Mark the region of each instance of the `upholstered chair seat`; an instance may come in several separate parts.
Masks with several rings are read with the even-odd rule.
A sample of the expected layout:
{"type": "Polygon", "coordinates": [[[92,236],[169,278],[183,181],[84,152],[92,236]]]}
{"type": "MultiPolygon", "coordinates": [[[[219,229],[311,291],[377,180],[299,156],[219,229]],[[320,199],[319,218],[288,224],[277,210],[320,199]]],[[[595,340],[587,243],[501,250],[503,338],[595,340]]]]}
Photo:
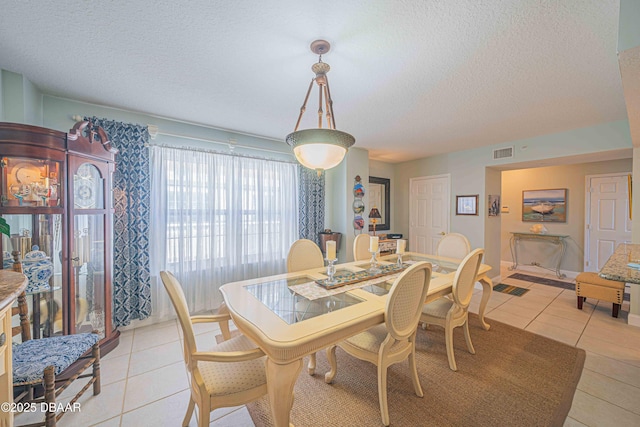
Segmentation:
{"type": "MultiPolygon", "coordinates": [[[[244,392],[245,390],[258,388],[266,384],[265,361],[266,357],[259,358],[245,361],[230,363],[208,362],[199,362],[198,366],[206,387],[207,391],[212,397],[217,396],[227,396],[244,392]]],[[[207,350],[209,352],[231,352],[238,351],[243,352],[255,349],[256,345],[243,335],[223,342],[214,347],[207,350]]]]}
{"type": "Polygon", "coordinates": [[[437,300],[425,305],[423,310],[423,314],[428,316],[440,318],[445,318],[447,314],[455,305],[454,301],[450,299],[446,298],[441,298],[437,300]]]}
{"type": "Polygon", "coordinates": [[[13,381],[15,386],[38,383],[42,382],[44,369],[53,365],[55,375],[59,375],[93,347],[99,340],[99,335],[91,333],[78,334],[37,339],[14,345],[13,350],[13,381]]]}
{"type": "MultiPolygon", "coordinates": [[[[383,342],[384,342],[388,335],[388,331],[385,325],[381,324],[345,340],[349,345],[362,351],[377,355],[383,342]]],[[[387,349],[389,352],[389,356],[403,351],[410,347],[411,343],[408,341],[396,341],[387,349]]]]}

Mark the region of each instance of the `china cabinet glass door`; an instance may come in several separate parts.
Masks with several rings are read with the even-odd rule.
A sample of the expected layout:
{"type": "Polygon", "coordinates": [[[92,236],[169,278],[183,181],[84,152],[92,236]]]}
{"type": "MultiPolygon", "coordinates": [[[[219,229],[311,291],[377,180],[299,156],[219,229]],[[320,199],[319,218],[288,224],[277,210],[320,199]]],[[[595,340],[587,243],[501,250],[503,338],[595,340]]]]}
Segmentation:
{"type": "Polygon", "coordinates": [[[110,171],[106,164],[96,163],[77,157],[70,157],[70,169],[72,190],[70,188],[72,220],[70,227],[70,265],[73,284],[72,288],[75,301],[74,327],[75,333],[97,331],[103,339],[113,330],[111,311],[112,298],[106,283],[111,280],[111,258],[110,254],[111,240],[105,236],[110,236],[110,203],[106,199],[106,178],[110,171]]]}
{"type": "Polygon", "coordinates": [[[50,336],[63,333],[64,326],[62,309],[63,295],[63,226],[62,179],[63,156],[62,152],[47,149],[37,150],[30,156],[20,155],[19,145],[13,144],[11,146],[3,145],[0,161],[1,172],[0,179],[0,214],[5,228],[2,235],[3,268],[11,269],[13,265],[12,252],[16,251],[24,273],[28,280],[27,290],[32,335],[36,338],[50,336]]]}

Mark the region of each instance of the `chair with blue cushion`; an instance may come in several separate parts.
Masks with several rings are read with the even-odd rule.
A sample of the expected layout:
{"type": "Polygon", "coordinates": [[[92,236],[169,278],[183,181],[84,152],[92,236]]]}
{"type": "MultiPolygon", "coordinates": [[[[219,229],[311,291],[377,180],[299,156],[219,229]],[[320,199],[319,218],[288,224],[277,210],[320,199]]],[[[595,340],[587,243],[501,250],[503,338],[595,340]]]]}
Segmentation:
{"type": "Polygon", "coordinates": [[[28,425],[53,427],[63,415],[65,411],[55,412],[57,397],[77,378],[89,378],[88,382],[69,403],[75,403],[89,387],[93,385],[93,395],[100,394],[100,360],[99,335],[95,333],[84,333],[36,339],[30,339],[30,329],[26,296],[24,291],[18,298],[18,307],[14,308],[12,314],[19,314],[21,324],[13,328],[13,336],[21,335],[22,343],[14,344],[12,361],[13,367],[13,382],[14,402],[36,403],[38,408],[42,408],[42,403],[46,403],[45,417],[43,421],[28,425]],[[91,373],[83,374],[89,367],[93,367],[91,373]]]}

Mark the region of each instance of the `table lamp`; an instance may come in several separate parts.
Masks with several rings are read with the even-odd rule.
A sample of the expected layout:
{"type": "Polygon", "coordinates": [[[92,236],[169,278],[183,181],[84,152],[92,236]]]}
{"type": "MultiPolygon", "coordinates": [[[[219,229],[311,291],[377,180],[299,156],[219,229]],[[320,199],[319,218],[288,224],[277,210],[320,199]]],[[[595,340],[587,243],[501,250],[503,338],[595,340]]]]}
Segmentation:
{"type": "Polygon", "coordinates": [[[373,207],[370,212],[369,215],[370,220],[373,225],[373,234],[375,237],[376,233],[376,224],[378,219],[381,219],[381,215],[379,211],[376,207],[373,207]]]}

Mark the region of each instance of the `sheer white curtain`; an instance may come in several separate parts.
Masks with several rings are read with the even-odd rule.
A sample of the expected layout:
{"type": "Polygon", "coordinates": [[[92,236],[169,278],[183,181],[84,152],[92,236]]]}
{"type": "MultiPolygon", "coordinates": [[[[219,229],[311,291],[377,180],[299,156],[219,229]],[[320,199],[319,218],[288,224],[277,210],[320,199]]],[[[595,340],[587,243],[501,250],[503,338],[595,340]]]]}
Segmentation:
{"type": "Polygon", "coordinates": [[[286,272],[286,255],[290,246],[298,237],[298,182],[297,165],[291,163],[168,147],[154,146],[151,150],[151,210],[150,233],[151,238],[152,312],[153,322],[175,317],[174,312],[159,276],[161,270],[171,270],[182,283],[191,313],[217,308],[223,300],[218,288],[227,282],[286,272]]]}

